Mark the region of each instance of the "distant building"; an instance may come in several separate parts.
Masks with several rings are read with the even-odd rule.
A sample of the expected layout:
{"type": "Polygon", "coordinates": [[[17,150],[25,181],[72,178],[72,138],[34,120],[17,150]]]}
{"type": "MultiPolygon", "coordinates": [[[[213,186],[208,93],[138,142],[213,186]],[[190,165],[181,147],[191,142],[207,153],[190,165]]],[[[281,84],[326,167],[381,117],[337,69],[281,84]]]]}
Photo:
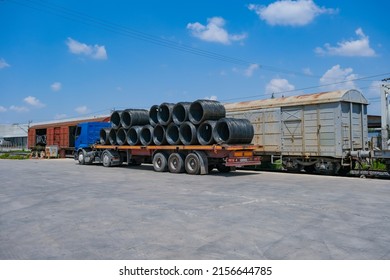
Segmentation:
{"type": "Polygon", "coordinates": [[[27,149],[28,124],[0,124],[0,150],[23,149],[27,149]]]}

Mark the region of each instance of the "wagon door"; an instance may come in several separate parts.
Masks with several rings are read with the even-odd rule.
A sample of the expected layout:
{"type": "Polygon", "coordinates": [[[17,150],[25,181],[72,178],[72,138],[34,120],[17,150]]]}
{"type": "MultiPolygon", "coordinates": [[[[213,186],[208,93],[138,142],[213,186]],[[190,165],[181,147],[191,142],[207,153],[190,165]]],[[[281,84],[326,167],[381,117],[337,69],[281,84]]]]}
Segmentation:
{"type": "Polygon", "coordinates": [[[282,150],[284,154],[295,155],[302,155],[303,151],[302,123],[303,115],[303,106],[297,107],[289,107],[283,108],[281,113],[282,117],[281,119],[282,125],[282,150]]]}

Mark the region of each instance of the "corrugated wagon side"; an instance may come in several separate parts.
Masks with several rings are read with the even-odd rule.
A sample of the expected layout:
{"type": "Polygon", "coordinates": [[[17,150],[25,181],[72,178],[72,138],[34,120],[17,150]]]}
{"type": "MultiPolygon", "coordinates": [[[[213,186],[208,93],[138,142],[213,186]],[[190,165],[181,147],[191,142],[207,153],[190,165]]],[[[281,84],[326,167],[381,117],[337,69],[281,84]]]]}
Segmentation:
{"type": "Polygon", "coordinates": [[[341,91],[328,92],[263,100],[225,104],[228,116],[236,118],[246,118],[250,120],[255,129],[254,144],[264,147],[258,153],[263,156],[263,161],[267,160],[272,161],[276,158],[281,158],[285,169],[313,171],[328,173],[347,172],[354,166],[354,157],[368,153],[367,106],[368,102],[358,90],[346,90],[341,91]]]}

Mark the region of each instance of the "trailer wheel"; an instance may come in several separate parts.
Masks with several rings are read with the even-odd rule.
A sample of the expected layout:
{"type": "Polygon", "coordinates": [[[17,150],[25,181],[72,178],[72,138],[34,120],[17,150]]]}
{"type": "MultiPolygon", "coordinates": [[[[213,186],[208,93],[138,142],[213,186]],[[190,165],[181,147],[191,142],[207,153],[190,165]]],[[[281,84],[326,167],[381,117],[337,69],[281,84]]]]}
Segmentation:
{"type": "Polygon", "coordinates": [[[103,166],[106,167],[110,167],[111,165],[111,158],[110,154],[106,151],[103,151],[101,157],[103,166]]]}
{"type": "Polygon", "coordinates": [[[85,157],[83,149],[82,151],[81,149],[78,153],[78,161],[80,165],[85,165],[85,157]]]}
{"type": "Polygon", "coordinates": [[[153,166],[155,171],[158,172],[166,172],[168,169],[168,157],[166,153],[160,152],[158,152],[154,155],[153,160],[153,166]]]}
{"type": "Polygon", "coordinates": [[[195,153],[191,153],[187,155],[185,161],[185,169],[187,173],[192,175],[196,175],[200,173],[200,165],[201,165],[199,157],[195,153]]]}
{"type": "Polygon", "coordinates": [[[168,161],[168,168],[171,173],[183,173],[185,170],[185,156],[179,153],[173,153],[169,156],[168,161]]]}

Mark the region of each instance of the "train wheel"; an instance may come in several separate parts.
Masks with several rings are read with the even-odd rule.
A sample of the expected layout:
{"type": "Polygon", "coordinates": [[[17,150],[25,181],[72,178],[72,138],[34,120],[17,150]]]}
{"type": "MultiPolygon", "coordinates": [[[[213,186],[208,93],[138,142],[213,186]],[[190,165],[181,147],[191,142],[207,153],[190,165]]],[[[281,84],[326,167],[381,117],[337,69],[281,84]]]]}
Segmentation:
{"type": "Polygon", "coordinates": [[[198,175],[200,172],[200,165],[201,165],[199,157],[195,153],[192,153],[188,154],[185,160],[185,169],[188,174],[194,175],[198,175]]]}
{"type": "Polygon", "coordinates": [[[182,154],[178,153],[173,153],[169,156],[168,161],[168,168],[171,173],[183,173],[185,170],[185,158],[182,154]]]}
{"type": "Polygon", "coordinates": [[[165,153],[159,152],[154,155],[152,163],[153,163],[154,170],[157,172],[166,172],[168,169],[168,157],[165,153]]]}

